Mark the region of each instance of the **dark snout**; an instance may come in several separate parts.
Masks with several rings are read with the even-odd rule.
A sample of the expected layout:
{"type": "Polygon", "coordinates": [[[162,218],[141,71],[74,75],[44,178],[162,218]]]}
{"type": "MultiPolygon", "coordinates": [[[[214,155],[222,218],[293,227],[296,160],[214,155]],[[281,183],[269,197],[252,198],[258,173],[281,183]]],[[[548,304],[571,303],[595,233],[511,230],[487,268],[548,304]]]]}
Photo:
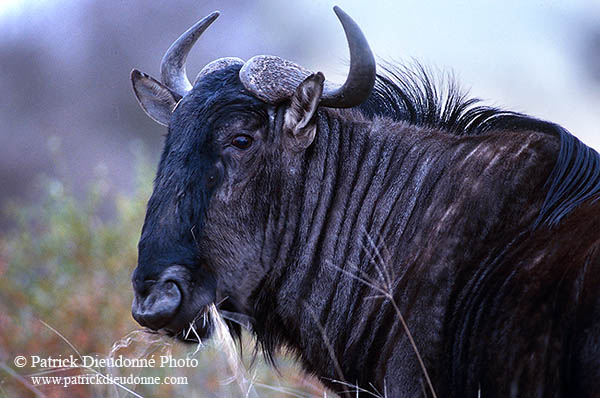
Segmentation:
{"type": "Polygon", "coordinates": [[[172,280],[160,280],[158,281],[146,281],[146,286],[142,289],[143,293],[141,294],[136,290],[132,306],[132,314],[134,319],[141,325],[154,330],[158,330],[169,324],[176,314],[182,301],[182,294],[176,282],[172,280]]]}
{"type": "Polygon", "coordinates": [[[203,337],[207,334],[205,321],[200,325],[194,323],[199,319],[206,319],[205,313],[207,306],[215,301],[216,285],[214,278],[205,273],[199,278],[193,278],[189,270],[182,266],[174,265],[167,268],[158,275],[152,278],[144,277],[145,273],[138,267],[132,276],[134,291],[134,299],[132,305],[132,316],[141,325],[154,330],[162,330],[172,336],[189,339],[187,331],[192,326],[195,330],[194,337],[203,337]]]}
{"type": "Polygon", "coordinates": [[[156,330],[168,327],[172,328],[176,322],[182,306],[189,281],[189,273],[184,267],[175,265],[167,268],[154,278],[144,278],[139,267],[135,270],[132,276],[132,281],[134,288],[134,299],[132,305],[132,314],[134,318],[140,325],[156,330]]]}

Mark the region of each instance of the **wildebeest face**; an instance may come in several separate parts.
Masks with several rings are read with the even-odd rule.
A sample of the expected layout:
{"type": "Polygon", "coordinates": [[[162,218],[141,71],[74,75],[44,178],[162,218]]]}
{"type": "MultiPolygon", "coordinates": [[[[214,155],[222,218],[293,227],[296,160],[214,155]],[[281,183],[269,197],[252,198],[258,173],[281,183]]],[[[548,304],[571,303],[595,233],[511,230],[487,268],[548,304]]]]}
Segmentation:
{"type": "Polygon", "coordinates": [[[161,64],[162,83],[136,70],[132,71],[132,83],[138,102],[151,118],[169,128],[140,240],[138,265],[132,277],[135,294],[132,310],[134,318],[142,325],[174,335],[196,339],[209,331],[201,320],[209,303],[220,303],[221,307],[247,313],[249,296],[255,291],[271,266],[272,259],[265,255],[268,236],[266,232],[272,209],[281,198],[280,191],[290,159],[299,159],[302,152],[311,145],[316,133],[315,116],[318,106],[345,108],[358,105],[369,96],[375,79],[375,62],[360,29],[342,10],[335,9],[348,37],[351,55],[350,75],[341,87],[325,82],[322,73],[313,73],[288,61],[272,56],[257,56],[246,62],[236,58],[223,58],[212,62],[200,72],[193,87],[186,78],[184,65],[187,53],[199,36],[218,17],[214,12],[189,29],[169,48],[161,64]],[[190,336],[190,325],[195,323],[195,332],[190,336]]]}
{"type": "Polygon", "coordinates": [[[150,200],[139,246],[139,262],[133,278],[136,295],[133,307],[134,317],[142,324],[154,329],[163,328],[174,335],[185,329],[212,302],[226,300],[229,305],[243,306],[248,293],[253,290],[265,271],[265,267],[261,265],[259,256],[266,209],[265,191],[269,175],[265,164],[273,165],[275,150],[267,151],[267,145],[275,146],[269,127],[274,119],[274,107],[255,98],[245,91],[238,78],[239,66],[234,65],[207,75],[198,81],[192,91],[181,100],[173,112],[152,196],[150,200]]]}

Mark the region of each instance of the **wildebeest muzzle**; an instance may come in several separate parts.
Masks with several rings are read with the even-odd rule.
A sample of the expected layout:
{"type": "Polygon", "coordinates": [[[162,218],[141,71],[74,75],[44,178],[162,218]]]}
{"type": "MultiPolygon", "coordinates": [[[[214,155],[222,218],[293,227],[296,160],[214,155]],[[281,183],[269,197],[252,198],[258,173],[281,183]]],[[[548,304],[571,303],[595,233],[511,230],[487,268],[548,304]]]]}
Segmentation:
{"type": "Polygon", "coordinates": [[[188,269],[179,265],[173,265],[161,272],[156,279],[143,279],[139,277],[138,267],[134,272],[132,278],[135,294],[132,305],[132,315],[139,324],[154,330],[161,330],[172,336],[176,336],[184,340],[189,334],[189,329],[193,327],[194,331],[192,338],[204,337],[208,332],[206,322],[196,322],[203,318],[207,306],[215,301],[215,283],[213,277],[206,277],[200,282],[194,281],[188,269]]]}

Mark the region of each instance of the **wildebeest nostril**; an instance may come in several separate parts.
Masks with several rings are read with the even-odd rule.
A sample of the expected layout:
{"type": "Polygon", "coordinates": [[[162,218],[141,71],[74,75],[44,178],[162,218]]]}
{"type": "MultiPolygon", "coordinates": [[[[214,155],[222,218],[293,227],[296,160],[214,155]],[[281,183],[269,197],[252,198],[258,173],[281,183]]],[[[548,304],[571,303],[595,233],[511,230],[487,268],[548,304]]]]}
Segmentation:
{"type": "Polygon", "coordinates": [[[141,294],[137,290],[132,305],[132,314],[135,320],[141,325],[157,330],[168,324],[176,314],[182,299],[182,295],[178,286],[172,281],[165,281],[163,282],[155,283],[148,286],[146,294],[141,294]]]}

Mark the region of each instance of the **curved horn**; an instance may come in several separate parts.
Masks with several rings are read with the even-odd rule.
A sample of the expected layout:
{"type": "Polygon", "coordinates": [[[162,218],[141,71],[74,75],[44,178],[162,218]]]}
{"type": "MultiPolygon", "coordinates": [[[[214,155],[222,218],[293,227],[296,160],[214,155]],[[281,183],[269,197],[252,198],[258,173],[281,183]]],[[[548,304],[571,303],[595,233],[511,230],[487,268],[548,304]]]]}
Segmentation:
{"type": "Polygon", "coordinates": [[[187,92],[191,90],[192,86],[187,78],[185,65],[188,53],[197,40],[201,35],[218,17],[221,14],[217,10],[198,22],[181,35],[169,48],[166,52],[161,62],[160,70],[162,82],[171,89],[181,96],[185,96],[187,92]]]}
{"type": "MultiPolygon", "coordinates": [[[[368,98],[373,88],[376,76],[376,66],[374,57],[365,38],[357,24],[344,12],[337,5],[334,9],[345,31],[350,51],[350,70],[345,83],[341,87],[325,80],[323,93],[320,103],[323,106],[335,108],[349,108],[359,105],[368,98]]],[[[312,72],[292,62],[276,56],[261,55],[253,57],[244,64],[239,73],[239,77],[245,88],[259,98],[269,103],[278,103],[291,97],[300,83],[307,77],[312,74],[312,72]]]]}
{"type": "Polygon", "coordinates": [[[343,85],[332,90],[326,90],[323,94],[321,101],[321,105],[329,107],[340,108],[349,108],[360,104],[366,100],[370,95],[375,82],[376,74],[376,63],[367,41],[357,24],[342,10],[338,6],[334,6],[334,10],[344,29],[349,47],[350,53],[350,67],[348,77],[343,85]]]}

